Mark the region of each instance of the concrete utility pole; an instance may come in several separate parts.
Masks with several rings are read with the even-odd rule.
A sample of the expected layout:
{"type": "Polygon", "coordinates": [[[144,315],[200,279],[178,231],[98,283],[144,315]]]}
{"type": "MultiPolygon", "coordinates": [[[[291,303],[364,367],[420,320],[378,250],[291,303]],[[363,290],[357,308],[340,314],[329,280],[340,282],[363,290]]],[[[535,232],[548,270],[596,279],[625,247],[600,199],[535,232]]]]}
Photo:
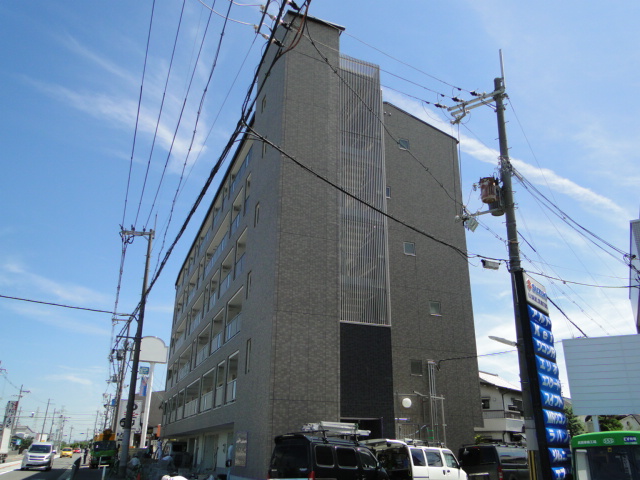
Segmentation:
{"type": "Polygon", "coordinates": [[[19,414],[18,413],[19,405],[21,398],[25,395],[23,394],[31,393],[30,391],[26,390],[23,389],[23,385],[21,385],[20,392],[18,395],[18,399],[16,405],[16,411],[12,420],[11,429],[12,434],[14,432],[19,414]]]}
{"type": "Polygon", "coordinates": [[[145,268],[136,334],[134,338],[133,357],[131,371],[131,375],[126,413],[124,423],[120,457],[119,476],[123,478],[126,476],[126,470],[129,457],[129,447],[131,436],[133,412],[135,401],[135,394],[139,364],[141,343],[146,302],[148,275],[152,242],[155,231],[151,230],[149,232],[123,231],[123,235],[144,236],[148,236],[148,241],[145,268]]]}
{"type": "Polygon", "coordinates": [[[505,107],[503,101],[506,96],[503,78],[495,78],[494,83],[494,97],[495,102],[499,137],[500,159],[500,173],[502,184],[503,207],[505,211],[510,269],[517,341],[517,347],[521,380],[525,431],[531,469],[531,479],[549,479],[546,472],[550,472],[549,463],[541,458],[538,437],[536,415],[532,392],[532,375],[535,375],[535,365],[532,370],[528,361],[526,347],[531,341],[524,338],[529,331],[529,319],[526,307],[524,280],[520,256],[512,184],[512,168],[510,164],[505,119],[504,115],[505,107]]]}
{"type": "Polygon", "coordinates": [[[502,206],[506,219],[509,259],[517,340],[517,346],[523,402],[523,411],[530,470],[530,479],[535,480],[551,480],[553,476],[550,463],[541,402],[538,395],[532,394],[540,390],[536,370],[535,355],[527,308],[524,274],[521,264],[512,185],[512,167],[510,163],[504,112],[505,108],[503,100],[506,96],[503,76],[494,80],[494,89],[492,93],[479,95],[475,98],[448,109],[457,119],[451,123],[458,123],[471,109],[495,102],[499,137],[502,206]]]}

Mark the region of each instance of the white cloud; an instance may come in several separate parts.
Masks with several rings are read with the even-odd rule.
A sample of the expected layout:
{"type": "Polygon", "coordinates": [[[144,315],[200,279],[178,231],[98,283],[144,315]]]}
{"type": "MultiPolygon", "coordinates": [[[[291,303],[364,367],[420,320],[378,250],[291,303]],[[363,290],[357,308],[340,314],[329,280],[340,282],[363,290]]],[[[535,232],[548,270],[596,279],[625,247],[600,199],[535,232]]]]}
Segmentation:
{"type": "Polygon", "coordinates": [[[59,382],[69,382],[87,386],[93,385],[93,382],[87,378],[83,378],[73,374],[55,374],[45,377],[49,380],[59,382]]]}
{"type": "MultiPolygon", "coordinates": [[[[559,175],[550,169],[533,166],[516,158],[510,158],[512,165],[530,182],[537,185],[545,186],[551,190],[564,195],[578,202],[585,209],[598,215],[607,220],[619,223],[618,218],[633,218],[632,214],[609,198],[577,184],[573,181],[559,175]]],[[[405,97],[393,91],[385,89],[384,94],[385,98],[395,105],[426,122],[446,132],[450,132],[452,127],[446,122],[438,119],[436,111],[428,116],[422,103],[405,97]]],[[[484,163],[496,166],[500,155],[498,151],[485,145],[476,139],[460,133],[459,137],[461,149],[464,153],[484,163]]]]}

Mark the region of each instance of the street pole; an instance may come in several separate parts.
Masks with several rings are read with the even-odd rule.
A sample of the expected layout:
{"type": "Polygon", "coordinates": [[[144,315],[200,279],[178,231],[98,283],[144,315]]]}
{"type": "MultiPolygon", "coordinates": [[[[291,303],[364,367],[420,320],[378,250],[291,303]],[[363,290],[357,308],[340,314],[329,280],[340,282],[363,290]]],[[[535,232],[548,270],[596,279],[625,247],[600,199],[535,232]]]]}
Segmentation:
{"type": "Polygon", "coordinates": [[[147,292],[148,273],[151,254],[151,249],[154,231],[150,230],[149,232],[123,231],[123,235],[148,236],[148,241],[145,268],[136,334],[134,338],[133,357],[128,399],[124,423],[120,457],[119,476],[124,478],[126,473],[131,435],[133,412],[135,401],[135,394],[139,364],[140,352],[147,292]]]}
{"type": "Polygon", "coordinates": [[[494,83],[494,97],[497,117],[500,153],[500,172],[502,184],[503,206],[506,220],[508,248],[517,341],[517,348],[522,390],[524,422],[530,469],[532,479],[551,480],[552,473],[540,396],[533,393],[540,390],[537,374],[535,355],[527,306],[524,273],[521,264],[512,185],[512,167],[510,163],[504,113],[505,109],[503,101],[506,96],[504,85],[504,78],[495,78],[494,83]]]}

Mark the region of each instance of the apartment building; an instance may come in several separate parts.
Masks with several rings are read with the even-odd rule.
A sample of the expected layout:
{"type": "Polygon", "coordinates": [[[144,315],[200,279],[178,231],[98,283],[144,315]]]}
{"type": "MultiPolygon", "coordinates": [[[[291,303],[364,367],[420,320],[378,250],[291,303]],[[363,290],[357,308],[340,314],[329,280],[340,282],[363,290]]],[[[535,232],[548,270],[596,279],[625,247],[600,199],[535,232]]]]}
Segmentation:
{"type": "Polygon", "coordinates": [[[284,47],[270,46],[259,73],[261,81],[252,123],[233,157],[178,276],[167,377],[162,432],[164,441],[184,442],[200,471],[228,472],[234,477],[265,478],[275,435],[299,430],[306,423],[324,421],[357,422],[360,428],[371,430],[371,438],[414,437],[455,447],[473,441],[474,426],[482,424],[473,317],[463,225],[454,221],[461,205],[456,139],[382,100],[378,66],[340,54],[339,39],[344,28],[317,19],[289,14],[278,36],[284,47]],[[296,31],[304,33],[292,43],[296,31]]]}

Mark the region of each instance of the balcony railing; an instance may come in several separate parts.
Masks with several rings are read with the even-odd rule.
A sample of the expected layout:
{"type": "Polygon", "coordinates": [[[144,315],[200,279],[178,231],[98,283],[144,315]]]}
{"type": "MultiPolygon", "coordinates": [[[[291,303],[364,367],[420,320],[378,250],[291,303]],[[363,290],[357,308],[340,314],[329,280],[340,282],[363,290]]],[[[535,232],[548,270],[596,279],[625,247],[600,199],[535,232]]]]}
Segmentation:
{"type": "Polygon", "coordinates": [[[200,323],[203,317],[203,311],[201,310],[202,311],[198,311],[196,315],[192,317],[191,323],[189,329],[189,333],[192,333],[200,323]]]}
{"type": "Polygon", "coordinates": [[[212,408],[213,404],[213,390],[206,393],[201,396],[200,410],[201,412],[209,409],[212,408]]]}
{"type": "Polygon", "coordinates": [[[230,340],[233,337],[240,331],[241,323],[241,314],[237,314],[227,325],[226,328],[226,341],[230,340]]]}
{"type": "Polygon", "coordinates": [[[521,413],[517,411],[493,410],[483,410],[482,414],[484,419],[500,419],[504,418],[520,420],[522,417],[521,413]]]}
{"type": "Polygon", "coordinates": [[[174,345],[174,351],[178,349],[183,343],[185,340],[187,335],[186,331],[187,330],[183,331],[181,335],[175,340],[174,345]]]}
{"type": "Polygon", "coordinates": [[[211,354],[212,354],[220,348],[221,348],[223,342],[222,341],[222,332],[220,332],[213,336],[212,341],[211,339],[210,350],[211,354]]]}
{"type": "Polygon", "coordinates": [[[190,362],[188,362],[180,368],[178,374],[178,380],[180,380],[184,378],[190,371],[190,362]]]}
{"type": "Polygon", "coordinates": [[[192,400],[185,404],[184,411],[184,418],[194,415],[199,412],[198,411],[198,398],[196,398],[192,400]]]}
{"type": "Polygon", "coordinates": [[[236,263],[235,268],[235,278],[239,278],[237,277],[243,272],[244,268],[244,266],[245,254],[243,253],[236,263]]]}
{"type": "Polygon", "coordinates": [[[240,224],[241,218],[242,220],[242,216],[239,212],[234,219],[232,221],[231,225],[230,236],[232,236],[237,230],[240,224]]]}
{"type": "Polygon", "coordinates": [[[208,246],[211,240],[211,238],[214,232],[212,227],[210,227],[207,232],[204,238],[203,239],[198,251],[198,256],[201,256],[208,246]]]}
{"type": "Polygon", "coordinates": [[[226,403],[229,403],[235,401],[236,397],[236,380],[235,379],[227,383],[226,399],[226,403]]]}
{"type": "Polygon", "coordinates": [[[231,272],[229,272],[225,278],[222,281],[220,285],[219,292],[219,299],[226,292],[230,285],[231,284],[232,278],[231,272]]]}
{"type": "Polygon", "coordinates": [[[217,407],[221,406],[223,403],[224,384],[216,387],[215,392],[215,402],[214,406],[217,407]]]}
{"type": "Polygon", "coordinates": [[[193,285],[191,290],[189,293],[187,303],[189,303],[192,301],[196,294],[198,290],[197,286],[195,285],[193,285]]]}
{"type": "Polygon", "coordinates": [[[209,349],[208,347],[209,342],[207,342],[207,344],[197,352],[196,357],[196,365],[198,365],[204,361],[207,357],[209,353],[209,349]]]}
{"type": "Polygon", "coordinates": [[[223,251],[226,246],[228,241],[228,237],[225,232],[224,237],[216,248],[216,249],[212,256],[207,263],[205,276],[209,274],[213,267],[214,267],[216,262],[220,257],[223,251]]]}

